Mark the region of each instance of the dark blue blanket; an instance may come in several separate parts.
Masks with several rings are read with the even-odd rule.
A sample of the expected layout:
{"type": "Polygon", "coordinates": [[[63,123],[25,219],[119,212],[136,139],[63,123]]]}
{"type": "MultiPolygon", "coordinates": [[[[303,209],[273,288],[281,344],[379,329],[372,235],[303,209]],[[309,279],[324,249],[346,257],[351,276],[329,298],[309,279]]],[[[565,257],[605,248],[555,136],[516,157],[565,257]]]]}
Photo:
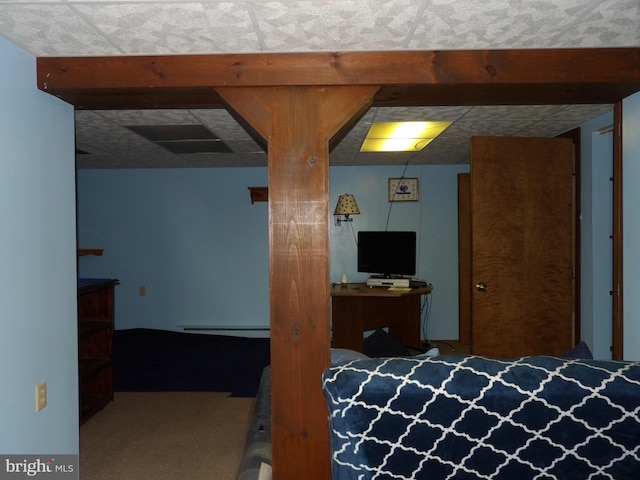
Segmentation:
{"type": "Polygon", "coordinates": [[[640,367],[638,363],[534,357],[511,360],[495,360],[471,356],[419,357],[360,360],[330,367],[323,376],[323,388],[328,404],[334,480],[449,479],[486,479],[497,480],[552,479],[567,480],[604,479],[623,480],[640,479],[640,367]]]}
{"type": "Polygon", "coordinates": [[[228,392],[235,397],[255,397],[263,370],[270,363],[270,347],[269,338],[250,338],[231,336],[187,333],[148,329],[115,330],[113,356],[114,368],[114,390],[127,392],[168,391],[205,391],[228,392]]]}

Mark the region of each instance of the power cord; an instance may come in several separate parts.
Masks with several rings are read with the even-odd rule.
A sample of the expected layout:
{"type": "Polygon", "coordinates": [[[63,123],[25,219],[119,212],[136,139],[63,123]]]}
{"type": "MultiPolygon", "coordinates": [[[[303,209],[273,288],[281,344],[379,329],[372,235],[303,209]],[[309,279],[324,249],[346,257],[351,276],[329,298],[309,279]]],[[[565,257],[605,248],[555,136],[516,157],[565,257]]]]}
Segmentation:
{"type": "Polygon", "coordinates": [[[356,246],[356,248],[358,244],[357,239],[353,225],[353,222],[349,222],[349,224],[351,227],[352,232],[356,246]]]}
{"type": "MultiPolygon", "coordinates": [[[[422,345],[425,351],[431,348],[431,344],[428,339],[427,330],[432,305],[432,301],[430,301],[430,297],[432,294],[432,292],[424,295],[424,299],[423,303],[421,307],[422,326],[423,330],[421,337],[423,338],[422,345]]],[[[426,284],[432,289],[433,288],[430,283],[426,284]]]]}
{"type": "MultiPolygon", "coordinates": [[[[386,221],[385,230],[386,231],[388,230],[389,220],[390,220],[391,210],[394,203],[395,195],[396,197],[396,193],[395,191],[389,203],[389,206],[388,213],[386,221]]],[[[409,162],[407,161],[404,166],[400,179],[404,179],[405,175],[409,162]]]]}
{"type": "Polygon", "coordinates": [[[434,343],[438,343],[443,344],[447,346],[451,349],[452,352],[455,352],[456,350],[455,346],[452,344],[448,342],[441,340],[436,340],[438,341],[434,341],[434,343]]]}

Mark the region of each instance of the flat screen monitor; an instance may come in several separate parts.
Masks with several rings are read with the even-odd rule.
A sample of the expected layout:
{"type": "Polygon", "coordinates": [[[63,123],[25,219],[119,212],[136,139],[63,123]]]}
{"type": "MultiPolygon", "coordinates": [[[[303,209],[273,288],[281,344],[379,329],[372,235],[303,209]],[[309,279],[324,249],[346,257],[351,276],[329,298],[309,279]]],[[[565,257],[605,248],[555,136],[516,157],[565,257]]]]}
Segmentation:
{"type": "Polygon", "coordinates": [[[410,231],[359,231],[358,235],[357,256],[357,271],[387,278],[405,276],[413,276],[416,272],[416,232],[410,231]]]}

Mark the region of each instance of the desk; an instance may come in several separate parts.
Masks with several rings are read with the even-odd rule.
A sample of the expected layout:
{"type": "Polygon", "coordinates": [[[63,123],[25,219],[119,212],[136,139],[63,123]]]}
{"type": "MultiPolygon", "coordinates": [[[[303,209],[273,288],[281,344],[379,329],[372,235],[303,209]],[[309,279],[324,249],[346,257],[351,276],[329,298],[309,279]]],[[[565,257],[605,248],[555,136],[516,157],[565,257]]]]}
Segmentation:
{"type": "Polygon", "coordinates": [[[363,352],[363,332],[389,326],[389,334],[402,341],[405,345],[417,349],[421,348],[420,336],[421,318],[420,312],[421,306],[421,295],[431,293],[430,287],[413,288],[407,292],[390,290],[386,287],[369,287],[364,283],[334,284],[331,289],[332,305],[332,348],[347,348],[363,352]]]}

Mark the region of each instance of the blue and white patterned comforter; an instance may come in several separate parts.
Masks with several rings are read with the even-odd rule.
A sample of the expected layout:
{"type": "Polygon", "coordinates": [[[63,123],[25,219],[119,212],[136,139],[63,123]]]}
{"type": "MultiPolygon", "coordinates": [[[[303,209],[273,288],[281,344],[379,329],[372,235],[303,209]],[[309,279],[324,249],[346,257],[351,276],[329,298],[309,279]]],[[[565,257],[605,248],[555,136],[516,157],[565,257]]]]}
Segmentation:
{"type": "Polygon", "coordinates": [[[332,366],[323,374],[323,387],[328,407],[334,480],[475,479],[498,480],[554,479],[565,480],[605,479],[622,480],[640,479],[640,363],[566,359],[552,357],[528,357],[512,360],[498,360],[472,356],[419,356],[402,358],[359,360],[332,366]]]}

